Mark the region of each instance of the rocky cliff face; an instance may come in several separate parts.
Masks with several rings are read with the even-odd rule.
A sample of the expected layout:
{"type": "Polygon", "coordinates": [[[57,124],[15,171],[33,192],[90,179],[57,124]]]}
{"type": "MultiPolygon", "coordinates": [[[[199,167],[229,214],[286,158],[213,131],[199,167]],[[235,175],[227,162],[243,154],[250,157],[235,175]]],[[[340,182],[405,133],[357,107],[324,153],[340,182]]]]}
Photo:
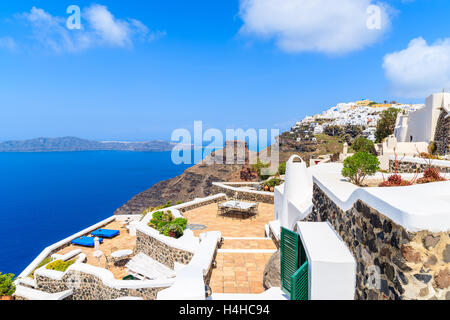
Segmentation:
{"type": "MultiPolygon", "coordinates": [[[[186,202],[194,199],[198,197],[204,197],[210,195],[213,182],[226,181],[232,182],[253,181],[259,180],[254,173],[250,170],[249,159],[252,152],[248,150],[248,146],[242,142],[233,141],[227,143],[225,149],[217,151],[206,158],[200,163],[188,169],[181,175],[169,180],[160,182],[149,189],[138,194],[121,207],[116,210],[115,214],[120,215],[141,214],[145,209],[162,205],[169,201],[175,203],[178,201],[186,202]],[[237,152],[239,145],[245,150],[242,154],[237,152]],[[222,164],[214,163],[210,164],[214,160],[220,159],[222,164]],[[229,162],[234,164],[225,164],[229,162]]],[[[282,138],[280,142],[280,163],[287,161],[292,154],[298,154],[307,162],[311,156],[312,152],[316,150],[317,143],[302,142],[298,143],[297,142],[282,138]]],[[[269,155],[271,147],[268,147],[269,155]]]]}
{"type": "Polygon", "coordinates": [[[144,210],[150,207],[155,207],[164,204],[168,201],[176,202],[177,201],[187,202],[198,197],[204,197],[209,195],[213,182],[224,181],[242,181],[240,178],[240,171],[244,169],[248,164],[250,152],[246,144],[241,142],[229,142],[224,149],[211,154],[201,162],[188,169],[181,175],[169,180],[161,182],[135,196],[115,212],[116,215],[140,214],[144,210]],[[238,146],[242,146],[245,154],[237,154],[238,146]],[[223,164],[212,163],[213,159],[217,160],[220,159],[223,164]],[[228,163],[232,162],[234,164],[225,164],[228,163]],[[227,150],[229,154],[227,159],[227,150]]]}

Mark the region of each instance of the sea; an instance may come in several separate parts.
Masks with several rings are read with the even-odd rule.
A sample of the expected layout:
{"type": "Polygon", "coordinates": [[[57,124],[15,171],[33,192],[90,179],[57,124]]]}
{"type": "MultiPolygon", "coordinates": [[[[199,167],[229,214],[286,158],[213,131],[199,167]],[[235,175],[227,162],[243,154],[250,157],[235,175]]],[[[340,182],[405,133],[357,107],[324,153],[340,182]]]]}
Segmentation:
{"type": "Polygon", "coordinates": [[[0,272],[18,274],[46,247],[113,215],[115,210],[138,193],[147,189],[160,181],[170,179],[180,174],[191,165],[175,165],[171,159],[171,152],[135,152],[113,151],[93,151],[89,152],[10,153],[0,153],[0,272]]]}

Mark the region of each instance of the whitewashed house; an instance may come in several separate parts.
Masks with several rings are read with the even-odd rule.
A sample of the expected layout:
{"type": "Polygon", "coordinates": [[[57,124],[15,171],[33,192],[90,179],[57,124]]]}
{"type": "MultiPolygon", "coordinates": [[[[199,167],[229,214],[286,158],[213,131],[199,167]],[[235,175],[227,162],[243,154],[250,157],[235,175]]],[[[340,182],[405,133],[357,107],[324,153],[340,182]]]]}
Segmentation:
{"type": "Polygon", "coordinates": [[[444,92],[430,95],[426,100],[426,104],[425,107],[416,111],[404,114],[399,114],[396,123],[394,134],[398,142],[421,142],[430,143],[432,140],[440,144],[442,153],[447,153],[449,144],[448,138],[449,132],[450,99],[450,93],[444,92]]]}

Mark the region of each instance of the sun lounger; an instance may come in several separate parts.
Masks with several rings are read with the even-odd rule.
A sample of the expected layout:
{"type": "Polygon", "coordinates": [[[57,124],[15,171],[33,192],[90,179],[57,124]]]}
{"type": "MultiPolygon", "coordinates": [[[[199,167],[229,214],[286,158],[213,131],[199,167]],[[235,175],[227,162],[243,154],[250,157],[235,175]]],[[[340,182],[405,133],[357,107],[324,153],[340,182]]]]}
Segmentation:
{"type": "Polygon", "coordinates": [[[100,229],[97,230],[91,233],[92,236],[102,238],[112,238],[120,234],[120,231],[118,230],[100,229]]]}
{"type": "Polygon", "coordinates": [[[137,278],[144,280],[147,279],[151,280],[158,279],[163,279],[172,278],[176,276],[175,271],[162,264],[146,255],[142,253],[139,253],[125,265],[129,273],[137,278]]]}
{"type": "MultiPolygon", "coordinates": [[[[94,247],[95,243],[94,242],[94,237],[79,237],[81,238],[74,239],[72,242],[72,244],[77,245],[88,247],[94,247]]],[[[104,239],[100,238],[99,238],[99,243],[102,243],[104,239]]]]}

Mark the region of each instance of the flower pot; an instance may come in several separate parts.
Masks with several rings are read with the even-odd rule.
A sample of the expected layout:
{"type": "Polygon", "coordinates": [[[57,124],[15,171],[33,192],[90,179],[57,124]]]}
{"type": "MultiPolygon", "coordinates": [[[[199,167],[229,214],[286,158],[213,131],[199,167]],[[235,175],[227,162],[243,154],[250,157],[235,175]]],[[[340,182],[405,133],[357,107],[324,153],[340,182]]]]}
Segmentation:
{"type": "Polygon", "coordinates": [[[271,187],[270,190],[270,192],[274,192],[274,187],[271,187]]]}
{"type": "Polygon", "coordinates": [[[14,297],[10,296],[2,296],[1,295],[0,300],[4,301],[9,300],[14,300],[14,297]]]}
{"type": "Polygon", "coordinates": [[[265,191],[268,191],[269,189],[270,188],[266,185],[264,188],[265,191]]]}

